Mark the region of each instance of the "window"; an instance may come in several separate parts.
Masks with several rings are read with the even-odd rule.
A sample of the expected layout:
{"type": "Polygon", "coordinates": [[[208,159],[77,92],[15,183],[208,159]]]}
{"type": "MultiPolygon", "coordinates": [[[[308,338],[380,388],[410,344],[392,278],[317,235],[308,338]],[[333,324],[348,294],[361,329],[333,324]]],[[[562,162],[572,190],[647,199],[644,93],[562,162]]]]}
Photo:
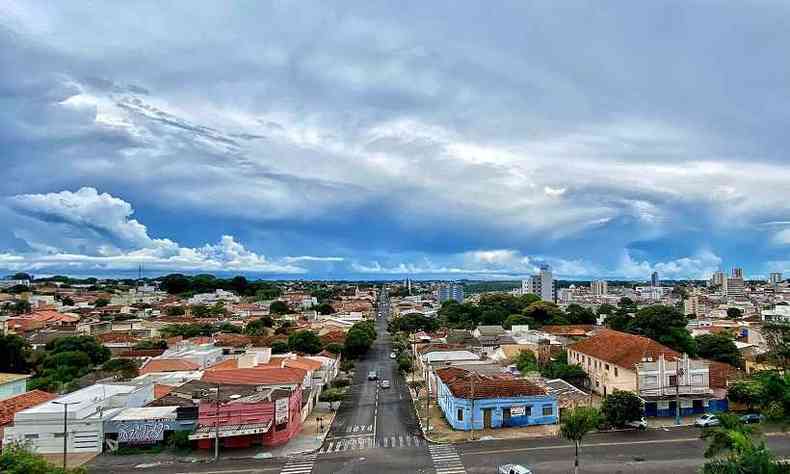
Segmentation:
{"type": "Polygon", "coordinates": [[[657,408],[660,410],[664,410],[669,409],[669,401],[658,401],[657,404],[657,408]]]}
{"type": "Polygon", "coordinates": [[[670,375],[669,378],[669,385],[672,386],[677,386],[678,384],[678,379],[677,375],[670,375]]]}
{"type": "Polygon", "coordinates": [[[616,377],[620,376],[618,374],[618,368],[616,367],[614,367],[614,373],[615,377],[616,377]]]}
{"type": "Polygon", "coordinates": [[[25,434],[24,437],[26,439],[38,439],[39,437],[40,436],[36,433],[31,433],[33,434],[25,434]]]}
{"type": "Polygon", "coordinates": [[[463,421],[463,409],[458,409],[457,412],[457,420],[459,421],[463,421]]]}
{"type": "Polygon", "coordinates": [[[609,364],[605,364],[605,369],[607,372],[610,371],[610,367],[609,364]]]}
{"type": "Polygon", "coordinates": [[[544,416],[552,416],[553,414],[553,405],[547,404],[548,405],[543,405],[542,410],[543,417],[544,416]]]}
{"type": "Polygon", "coordinates": [[[54,437],[57,438],[62,438],[64,437],[64,433],[62,432],[56,432],[58,433],[54,433],[54,437]]]}
{"type": "Polygon", "coordinates": [[[691,400],[684,400],[686,399],[682,400],[681,399],[680,404],[681,408],[692,408],[693,404],[693,401],[691,400]]]}
{"type": "Polygon", "coordinates": [[[702,374],[693,374],[692,377],[692,384],[697,385],[702,385],[704,382],[704,378],[702,374]]]}

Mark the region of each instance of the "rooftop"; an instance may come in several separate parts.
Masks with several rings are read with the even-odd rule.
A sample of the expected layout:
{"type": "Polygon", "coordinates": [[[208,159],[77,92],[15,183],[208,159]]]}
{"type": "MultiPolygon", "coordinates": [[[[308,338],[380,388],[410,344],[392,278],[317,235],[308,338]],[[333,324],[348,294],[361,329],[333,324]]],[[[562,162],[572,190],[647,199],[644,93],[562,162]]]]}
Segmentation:
{"type": "Polygon", "coordinates": [[[15,413],[52,400],[58,397],[57,395],[39,390],[34,390],[12,397],[0,401],[0,427],[13,421],[15,413]]]}
{"type": "Polygon", "coordinates": [[[516,397],[543,396],[547,395],[547,391],[535,384],[526,380],[507,377],[489,376],[479,374],[455,367],[436,369],[436,374],[448,388],[455,398],[469,399],[511,398],[516,397]]]}
{"type": "Polygon", "coordinates": [[[155,358],[149,360],[140,370],[140,374],[145,374],[158,372],[194,371],[193,370],[201,369],[199,365],[187,359],[155,358]]]}
{"type": "Polygon", "coordinates": [[[0,385],[10,383],[29,378],[32,375],[26,374],[4,373],[0,373],[0,385]]]}
{"type": "Polygon", "coordinates": [[[681,355],[673,350],[649,338],[608,329],[602,329],[588,339],[571,344],[568,349],[626,368],[631,368],[647,359],[657,360],[662,353],[667,360],[674,360],[681,355]]]}

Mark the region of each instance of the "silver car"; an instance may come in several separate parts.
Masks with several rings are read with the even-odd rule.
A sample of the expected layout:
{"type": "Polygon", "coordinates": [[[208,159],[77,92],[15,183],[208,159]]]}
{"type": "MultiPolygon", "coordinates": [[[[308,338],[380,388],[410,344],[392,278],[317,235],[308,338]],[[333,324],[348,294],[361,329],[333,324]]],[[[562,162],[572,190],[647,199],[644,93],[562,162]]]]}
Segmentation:
{"type": "Polygon", "coordinates": [[[386,389],[390,388],[390,384],[389,380],[383,380],[381,383],[381,387],[382,389],[386,389]]]}

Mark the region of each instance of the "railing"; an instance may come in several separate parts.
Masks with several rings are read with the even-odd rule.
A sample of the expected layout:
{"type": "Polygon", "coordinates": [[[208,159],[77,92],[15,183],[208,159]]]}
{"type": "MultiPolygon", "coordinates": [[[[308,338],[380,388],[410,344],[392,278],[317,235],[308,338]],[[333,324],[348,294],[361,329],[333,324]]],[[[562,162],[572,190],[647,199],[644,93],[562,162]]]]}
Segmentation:
{"type": "MultiPolygon", "coordinates": [[[[640,396],[674,396],[676,393],[676,387],[672,386],[667,387],[657,388],[640,388],[639,393],[640,396]]],[[[680,386],[677,390],[678,395],[688,395],[692,394],[696,395],[701,394],[712,394],[713,390],[707,387],[700,387],[680,386]]]]}

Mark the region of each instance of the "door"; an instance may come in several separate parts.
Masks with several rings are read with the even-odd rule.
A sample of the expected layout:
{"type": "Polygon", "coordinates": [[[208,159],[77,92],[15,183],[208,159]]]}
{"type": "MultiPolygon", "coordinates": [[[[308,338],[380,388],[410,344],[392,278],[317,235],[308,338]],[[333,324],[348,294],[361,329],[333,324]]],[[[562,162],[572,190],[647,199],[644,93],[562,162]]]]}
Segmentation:
{"type": "Polygon", "coordinates": [[[484,428],[491,428],[492,426],[492,409],[488,408],[484,409],[483,410],[483,414],[484,428]]]}
{"type": "Polygon", "coordinates": [[[508,408],[503,408],[503,425],[504,427],[508,427],[510,426],[511,416],[511,410],[508,406],[508,408]]]}

